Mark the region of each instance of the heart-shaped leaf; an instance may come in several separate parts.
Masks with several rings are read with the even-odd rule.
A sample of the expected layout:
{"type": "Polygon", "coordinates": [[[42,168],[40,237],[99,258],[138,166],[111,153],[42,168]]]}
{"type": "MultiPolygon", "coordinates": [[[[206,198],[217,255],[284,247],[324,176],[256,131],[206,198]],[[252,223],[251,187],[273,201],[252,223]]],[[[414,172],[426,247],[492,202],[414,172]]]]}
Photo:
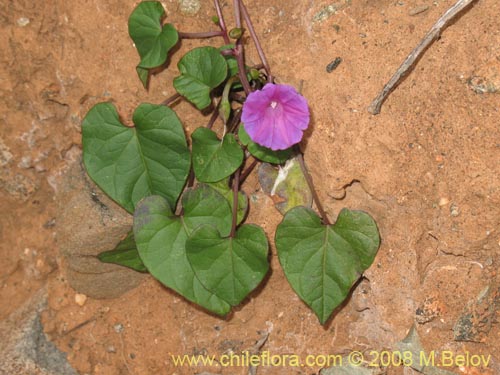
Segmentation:
{"type": "MultiPolygon", "coordinates": [[[[161,65],[166,61],[169,50],[178,43],[178,34],[175,28],[170,24],[162,26],[161,21],[165,13],[164,9],[160,2],[154,1],[145,1],[138,4],[130,16],[128,23],[129,34],[135,44],[141,58],[141,61],[138,67],[146,69],[157,67],[161,65]]],[[[140,76],[144,83],[143,77],[140,76]]]]}
{"type": "Polygon", "coordinates": [[[199,47],[190,51],[183,56],[177,65],[182,75],[174,79],[174,86],[178,93],[185,97],[199,109],[201,110],[207,107],[211,104],[210,91],[219,85],[227,78],[227,64],[225,58],[220,54],[219,50],[213,47],[199,47]]]}
{"type": "Polygon", "coordinates": [[[347,296],[352,286],[372,263],[379,247],[380,242],[378,230],[375,222],[369,215],[363,212],[344,209],[340,212],[337,221],[334,225],[323,225],[320,219],[313,210],[303,207],[296,207],[287,213],[277,228],[275,240],[280,262],[287,278],[295,292],[314,310],[322,325],[326,322],[333,311],[347,296]]]}
{"type": "Polygon", "coordinates": [[[292,155],[292,148],[287,149],[283,150],[274,151],[270,149],[257,144],[251,140],[244,128],[244,126],[239,126],[238,135],[239,140],[243,145],[247,146],[248,151],[256,158],[260,160],[268,163],[277,164],[281,164],[288,160],[292,155]]]}
{"type": "Polygon", "coordinates": [[[200,127],[193,132],[192,137],[193,168],[196,178],[202,182],[214,182],[219,181],[230,175],[238,169],[243,161],[244,154],[234,135],[229,133],[225,135],[222,141],[218,139],[216,133],[209,129],[200,127]]]}
{"type": "Polygon", "coordinates": [[[217,192],[207,186],[201,186],[194,190],[189,190],[183,195],[182,200],[184,214],[181,217],[174,215],[167,201],[158,196],[151,196],[146,198],[139,203],[134,214],[134,234],[140,257],[151,274],[164,285],[172,289],[189,300],[219,315],[224,315],[231,309],[229,304],[204,287],[194,273],[188,260],[186,253],[185,244],[189,234],[196,228],[204,224],[212,225],[225,235],[229,235],[231,227],[232,213],[226,200],[217,192]]]}
{"type": "Polygon", "coordinates": [[[112,263],[124,266],[135,270],[141,272],[147,272],[147,269],[144,265],[140,257],[137,249],[132,231],[130,231],[125,239],[124,239],[112,250],[103,252],[98,255],[98,259],[103,262],[108,263],[112,263]]]}
{"type": "MultiPolygon", "coordinates": [[[[212,183],[207,183],[207,185],[214,189],[224,196],[227,200],[232,210],[233,206],[233,191],[229,184],[229,178],[225,178],[220,181],[212,183]]],[[[243,191],[239,191],[238,194],[237,225],[241,223],[245,217],[248,209],[248,198],[243,191]]]]}
{"type": "Polygon", "coordinates": [[[93,107],[86,116],[82,124],[83,142],[83,159],[89,176],[114,200],[127,210],[132,213],[137,202],[146,196],[155,194],[163,196],[173,208],[174,207],[187,179],[190,167],[190,155],[182,125],[174,112],[168,107],[150,104],[141,104],[135,111],[133,117],[135,128],[123,126],[113,105],[109,103],[100,103],[93,107]]]}
{"type": "Polygon", "coordinates": [[[264,232],[258,225],[242,225],[236,232],[234,237],[223,238],[214,226],[204,225],[193,231],[186,242],[186,248],[188,259],[197,277],[206,288],[222,299],[234,306],[238,305],[262,280],[269,268],[267,259],[268,251],[268,243],[264,232]]]}

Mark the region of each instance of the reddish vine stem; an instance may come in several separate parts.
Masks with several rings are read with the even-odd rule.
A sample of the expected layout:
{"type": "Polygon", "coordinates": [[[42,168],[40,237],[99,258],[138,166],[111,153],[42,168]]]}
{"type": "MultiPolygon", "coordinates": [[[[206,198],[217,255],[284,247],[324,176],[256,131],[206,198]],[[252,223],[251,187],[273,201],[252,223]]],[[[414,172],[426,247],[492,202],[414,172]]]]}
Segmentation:
{"type": "Polygon", "coordinates": [[[240,0],[234,0],[233,5],[235,18],[235,22],[236,28],[241,28],[241,13],[240,8],[241,4],[240,0]]]}
{"type": "MultiPolygon", "coordinates": [[[[238,66],[238,74],[244,90],[247,95],[252,91],[251,87],[246,74],[246,68],[244,62],[244,52],[243,47],[241,43],[241,37],[236,41],[236,45],[234,51],[238,66]]],[[[236,28],[241,28],[241,14],[240,7],[241,9],[241,4],[240,0],[234,0],[233,6],[235,15],[236,28]]]]}
{"type": "Polygon", "coordinates": [[[237,220],[238,200],[238,195],[240,183],[240,168],[238,168],[234,175],[233,181],[232,183],[233,197],[232,218],[232,223],[230,235],[231,238],[235,238],[234,237],[236,233],[237,220]]]}
{"type": "Polygon", "coordinates": [[[312,194],[313,200],[322,218],[323,224],[328,225],[332,225],[328,218],[324,210],[314,186],[312,179],[309,173],[305,164],[302,152],[298,152],[298,156],[297,157],[302,171],[310,190],[312,194]]]}
{"type": "Polygon", "coordinates": [[[240,103],[244,103],[245,99],[246,98],[242,95],[238,93],[234,92],[235,93],[230,93],[229,98],[234,101],[236,101],[240,103]]]}
{"type": "Polygon", "coordinates": [[[219,25],[223,34],[222,36],[224,39],[225,44],[229,44],[231,43],[228,35],[226,26],[224,20],[220,4],[218,0],[214,0],[214,3],[216,10],[219,25]]]}
{"type": "Polygon", "coordinates": [[[181,97],[181,95],[177,93],[174,94],[166,99],[162,102],[161,101],[160,105],[168,106],[177,100],[177,99],[181,97]]]}
{"type": "Polygon", "coordinates": [[[242,45],[237,42],[237,44],[235,48],[235,57],[237,61],[238,67],[238,74],[244,90],[247,95],[252,91],[250,84],[246,75],[246,69],[244,64],[243,53],[243,49],[242,45]]]}
{"type": "Polygon", "coordinates": [[[211,117],[210,117],[209,121],[206,126],[206,128],[211,129],[213,126],[218,117],[218,113],[219,114],[217,106],[213,112],[211,117]]]}
{"type": "Polygon", "coordinates": [[[220,31],[198,32],[178,32],[178,36],[183,39],[198,39],[207,38],[218,37],[222,37],[226,34],[222,30],[220,31]]]}
{"type": "Polygon", "coordinates": [[[249,31],[261,60],[266,71],[268,76],[268,82],[272,82],[273,78],[269,64],[254,28],[248,12],[242,0],[236,0],[239,4],[239,9],[241,9],[242,14],[249,31]]]}
{"type": "Polygon", "coordinates": [[[255,159],[254,159],[252,163],[248,166],[246,170],[243,171],[240,177],[240,184],[242,184],[250,174],[257,165],[259,162],[259,160],[255,159]]]}
{"type": "Polygon", "coordinates": [[[237,134],[238,128],[239,122],[240,124],[241,114],[241,109],[238,109],[234,111],[234,113],[233,118],[232,118],[227,127],[228,131],[233,132],[231,133],[237,134]]]}

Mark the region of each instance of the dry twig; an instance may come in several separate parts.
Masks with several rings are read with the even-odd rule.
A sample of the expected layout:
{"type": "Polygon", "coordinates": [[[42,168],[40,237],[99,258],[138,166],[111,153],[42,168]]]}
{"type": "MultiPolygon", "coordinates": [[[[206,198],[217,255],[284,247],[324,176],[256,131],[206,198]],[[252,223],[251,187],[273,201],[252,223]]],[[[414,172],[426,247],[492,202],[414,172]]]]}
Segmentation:
{"type": "Polygon", "coordinates": [[[407,57],[391,78],[377,97],[373,101],[368,108],[368,112],[374,115],[379,114],[383,103],[387,97],[409,71],[416,62],[435,39],[438,38],[448,23],[466,8],[476,0],[458,0],[455,5],[448,9],[438,20],[417,46],[407,57]]]}

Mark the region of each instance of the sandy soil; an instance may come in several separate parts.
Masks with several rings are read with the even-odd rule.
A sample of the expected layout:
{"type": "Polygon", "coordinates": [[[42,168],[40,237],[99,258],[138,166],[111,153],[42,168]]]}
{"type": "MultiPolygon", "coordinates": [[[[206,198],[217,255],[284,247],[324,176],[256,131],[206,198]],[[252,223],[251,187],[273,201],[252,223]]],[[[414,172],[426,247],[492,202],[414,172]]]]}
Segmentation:
{"type": "MultiPolygon", "coordinates": [[[[199,41],[184,41],[167,69],[153,78],[149,92],[144,91],[134,71],[138,56],[127,33],[127,19],[136,1],[5,1],[0,12],[0,207],[3,216],[0,222],[0,319],[5,318],[42,286],[49,283],[49,306],[44,315],[44,328],[52,340],[67,353],[71,364],[82,374],[189,374],[205,372],[242,375],[249,369],[213,367],[174,367],[170,354],[200,354],[217,355],[250,349],[265,331],[270,334],[263,348],[273,354],[327,354],[392,349],[415,323],[426,350],[493,355],[489,368],[457,367],[448,370],[471,375],[500,373],[500,331],[496,319],[500,302],[497,272],[500,260],[500,93],[474,91],[471,82],[486,82],[500,90],[500,3],[496,0],[480,0],[450,26],[429,49],[412,72],[390,96],[377,117],[369,114],[366,108],[405,57],[454,0],[358,0],[333,2],[336,12],[317,17],[331,2],[319,0],[298,1],[250,0],[246,2],[278,81],[302,87],[312,109],[313,121],[305,143],[306,160],[330,216],[334,218],[342,207],[364,209],[377,219],[383,242],[375,261],[348,300],[324,327],[289,288],[272,247],[272,272],[261,287],[225,320],[210,315],[150,279],[120,298],[109,300],[89,299],[81,306],[75,302],[75,291],[68,286],[61,271],[55,235],[58,224],[54,198],[60,176],[80,152],[80,121],[94,103],[112,100],[126,119],[140,101],[158,103],[174,93],[170,82],[177,73],[176,60],[199,41]],[[470,341],[457,341],[453,330],[460,318],[469,315],[470,341]],[[330,74],[325,67],[338,56],[344,61],[330,74]],[[477,300],[487,287],[486,300],[477,300]]],[[[262,225],[271,240],[281,217],[252,174],[244,187],[254,203],[248,220],[262,225]]],[[[183,31],[210,30],[211,2],[204,0],[198,14],[189,17],[180,11],[176,1],[164,1],[169,21],[183,31]]],[[[184,102],[174,106],[189,131],[208,121],[184,102]]],[[[280,368],[261,367],[257,374],[313,374],[321,367],[280,368]]],[[[403,368],[394,367],[384,370],[389,374],[403,374],[403,368]]],[[[249,62],[258,62],[256,52],[249,48],[249,62]]]]}

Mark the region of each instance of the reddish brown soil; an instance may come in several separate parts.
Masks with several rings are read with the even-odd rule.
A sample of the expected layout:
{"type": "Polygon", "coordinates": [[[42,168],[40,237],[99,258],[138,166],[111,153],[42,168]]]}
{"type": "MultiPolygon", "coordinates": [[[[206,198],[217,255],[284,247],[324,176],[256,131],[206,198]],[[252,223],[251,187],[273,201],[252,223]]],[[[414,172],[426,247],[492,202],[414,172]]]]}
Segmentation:
{"type": "MultiPolygon", "coordinates": [[[[404,58],[454,0],[357,0],[335,3],[344,6],[321,22],[312,20],[330,1],[250,0],[246,3],[278,81],[300,86],[309,101],[314,120],[305,142],[306,160],[329,215],[334,218],[342,207],[365,209],[377,220],[383,241],[376,260],[350,298],[324,328],[288,285],[272,247],[272,272],[263,285],[225,320],[210,315],[150,279],[120,298],[112,300],[87,300],[83,307],[75,303],[75,291],[68,286],[58,265],[59,259],[54,236],[58,224],[53,195],[60,174],[77,155],[81,144],[80,121],[94,103],[113,100],[126,120],[140,101],[158,103],[174,93],[171,84],[179,56],[200,42],[185,40],[167,70],[152,78],[150,92],[143,91],[134,69],[139,58],[127,33],[127,19],[136,2],[111,0],[83,2],[50,0],[41,2],[19,1],[5,3],[0,11],[0,203],[1,212],[0,319],[5,318],[43,285],[49,282],[49,306],[43,318],[46,332],[61,349],[68,352],[71,364],[82,374],[191,374],[206,371],[224,374],[246,374],[248,369],[213,367],[174,367],[169,354],[219,354],[250,349],[266,330],[270,335],[263,348],[273,354],[327,354],[392,349],[415,322],[425,349],[493,355],[488,369],[468,367],[449,369],[464,374],[495,374],[500,366],[500,330],[496,321],[500,236],[500,94],[473,92],[468,80],[485,72],[484,79],[499,83],[500,62],[499,1],[480,0],[444,31],[443,36],[430,47],[412,72],[391,95],[377,117],[365,110],[404,58]],[[492,294],[486,307],[476,307],[477,342],[454,341],[453,326],[488,285],[492,294]],[[337,69],[327,74],[325,66],[338,56],[344,59],[337,69]],[[425,12],[410,16],[416,6],[428,5],[425,12]]],[[[271,240],[281,217],[270,198],[260,191],[255,175],[244,186],[253,201],[249,221],[262,225],[271,240]]],[[[165,1],[169,20],[185,32],[211,29],[212,3],[205,0],[196,16],[181,15],[174,0],[165,1]]],[[[208,121],[184,102],[174,106],[189,132],[208,121]]],[[[262,367],[257,374],[313,374],[320,369],[316,367],[262,367]]],[[[249,62],[259,62],[252,48],[248,53],[249,62]]],[[[386,373],[402,374],[404,369],[392,367],[386,373]]]]}

